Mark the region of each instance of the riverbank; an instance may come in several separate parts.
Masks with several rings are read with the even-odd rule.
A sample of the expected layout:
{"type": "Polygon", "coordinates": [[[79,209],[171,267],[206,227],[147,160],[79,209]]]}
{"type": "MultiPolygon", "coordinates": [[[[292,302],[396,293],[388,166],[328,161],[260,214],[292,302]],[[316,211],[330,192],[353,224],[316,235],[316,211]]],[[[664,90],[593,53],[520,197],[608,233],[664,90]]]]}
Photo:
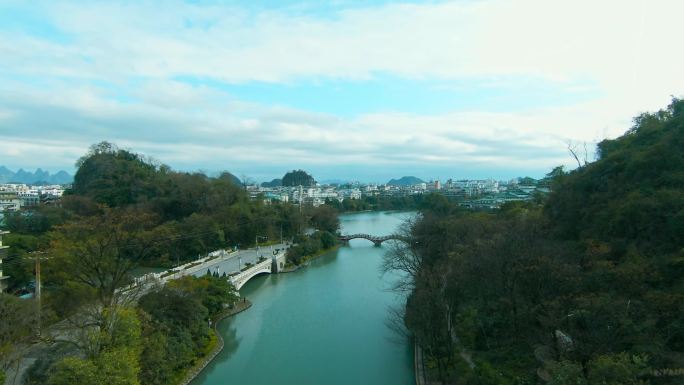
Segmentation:
{"type": "Polygon", "coordinates": [[[185,378],[177,385],[187,385],[195,379],[216,357],[223,349],[225,344],[224,339],[218,331],[217,326],[220,321],[226,318],[233,316],[246,310],[252,306],[251,302],[245,299],[241,300],[232,309],[228,308],[226,310],[214,317],[213,322],[213,331],[214,335],[217,339],[217,343],[211,350],[202,360],[189,370],[185,378]]]}
{"type": "Polygon", "coordinates": [[[329,248],[321,250],[320,251],[308,256],[304,256],[302,259],[302,263],[289,267],[287,267],[283,270],[279,273],[291,273],[297,271],[306,266],[311,261],[326,254],[334,251],[340,248],[344,244],[341,243],[329,248]]]}
{"type": "MultiPolygon", "coordinates": [[[[269,384],[290,385],[313,384],[338,385],[361,384],[388,385],[415,385],[413,343],[387,325],[388,308],[400,306],[406,301],[388,289],[399,275],[391,273],[379,275],[386,247],[374,247],[371,242],[352,241],[349,248],[336,244],[330,249],[310,250],[305,269],[300,269],[298,274],[280,275],[261,275],[241,288],[240,293],[255,303],[249,310],[220,324],[218,328],[225,339],[225,347],[217,357],[190,385],[220,385],[233,384],[256,385],[269,384]]],[[[392,234],[412,213],[358,213],[340,217],[341,234],[392,234]]]]}
{"type": "MultiPolygon", "coordinates": [[[[216,357],[223,349],[225,343],[217,328],[219,322],[224,319],[245,311],[252,306],[251,302],[245,299],[241,300],[232,309],[228,309],[213,318],[213,333],[217,339],[217,343],[213,349],[194,367],[188,371],[189,373],[183,381],[178,384],[181,385],[187,385],[195,379],[216,357]]],[[[337,249],[343,245],[341,243],[332,247],[303,258],[303,262],[306,263],[327,253],[337,250],[337,249]]],[[[280,272],[283,273],[294,272],[305,266],[303,263],[299,265],[282,271],[280,272]]]]}

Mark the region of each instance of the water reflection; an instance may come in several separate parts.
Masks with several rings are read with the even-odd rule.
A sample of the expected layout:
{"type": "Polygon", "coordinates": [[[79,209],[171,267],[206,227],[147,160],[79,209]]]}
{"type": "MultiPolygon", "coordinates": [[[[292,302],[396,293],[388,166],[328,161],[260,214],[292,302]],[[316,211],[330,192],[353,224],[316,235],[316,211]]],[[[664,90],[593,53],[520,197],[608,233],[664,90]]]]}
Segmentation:
{"type": "MultiPolygon", "coordinates": [[[[405,300],[386,289],[392,285],[392,275],[382,275],[379,269],[387,246],[376,247],[370,242],[360,240],[349,247],[343,247],[312,261],[310,266],[293,273],[256,277],[241,288],[241,294],[253,302],[252,308],[220,324],[220,331],[226,338],[226,348],[212,367],[192,384],[199,385],[313,385],[317,384],[332,385],[364,384],[381,385],[408,385],[414,383],[411,343],[388,324],[388,307],[392,305],[401,308],[405,300]]],[[[342,217],[342,233],[361,232],[383,235],[391,233],[406,216],[401,214],[363,213],[342,217]]]]}

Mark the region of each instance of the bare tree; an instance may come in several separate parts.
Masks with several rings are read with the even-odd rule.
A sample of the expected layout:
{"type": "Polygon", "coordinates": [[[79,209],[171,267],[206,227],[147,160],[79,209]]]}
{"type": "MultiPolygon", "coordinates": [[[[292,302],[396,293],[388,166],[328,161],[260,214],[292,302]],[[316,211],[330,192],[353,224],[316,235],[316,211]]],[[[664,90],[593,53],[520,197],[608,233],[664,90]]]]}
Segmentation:
{"type": "Polygon", "coordinates": [[[587,145],[586,141],[582,142],[580,148],[580,143],[575,143],[571,140],[567,140],[567,149],[570,153],[573,158],[577,163],[579,168],[585,167],[588,163],[588,152],[587,145]],[[579,153],[580,149],[583,153],[579,153]],[[582,159],[579,159],[581,155],[582,159]]]}
{"type": "Polygon", "coordinates": [[[385,253],[381,267],[383,273],[397,272],[404,273],[394,284],[393,289],[402,292],[408,292],[412,291],[418,274],[422,265],[422,258],[417,249],[417,243],[412,235],[412,230],[415,223],[414,219],[410,219],[401,225],[399,229],[395,234],[401,241],[389,242],[389,250],[385,253]]]}
{"type": "Polygon", "coordinates": [[[405,343],[407,339],[413,336],[406,326],[404,321],[405,311],[405,304],[398,304],[396,305],[392,305],[388,307],[388,314],[387,318],[385,322],[386,326],[395,333],[396,338],[390,341],[401,343],[405,343]]]}
{"type": "Polygon", "coordinates": [[[241,174],[240,178],[243,188],[246,190],[248,186],[253,184],[256,183],[254,179],[250,177],[245,174],[241,174]]]}

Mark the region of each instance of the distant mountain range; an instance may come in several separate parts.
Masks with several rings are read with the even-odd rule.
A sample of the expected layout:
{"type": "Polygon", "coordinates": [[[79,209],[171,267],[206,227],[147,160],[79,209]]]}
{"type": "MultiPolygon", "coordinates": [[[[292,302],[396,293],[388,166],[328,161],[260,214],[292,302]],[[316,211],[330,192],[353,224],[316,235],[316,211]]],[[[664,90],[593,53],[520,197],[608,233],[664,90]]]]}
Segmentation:
{"type": "Polygon", "coordinates": [[[326,179],[328,180],[324,180],[320,181],[320,184],[325,185],[341,185],[351,183],[349,180],[337,179],[326,179]]]}
{"type": "Polygon", "coordinates": [[[261,183],[261,186],[264,187],[272,188],[273,187],[278,187],[282,186],[282,179],[278,179],[276,178],[269,182],[265,182],[261,183]]]}
{"type": "Polygon", "coordinates": [[[398,179],[392,179],[387,183],[388,185],[401,186],[408,186],[422,183],[426,183],[424,181],[419,178],[412,176],[405,176],[398,179]]]}
{"type": "Polygon", "coordinates": [[[64,171],[60,171],[55,174],[52,174],[39,168],[33,173],[20,169],[16,172],[11,171],[4,166],[0,166],[0,183],[18,183],[39,185],[44,184],[67,184],[73,182],[73,176],[64,171]]]}

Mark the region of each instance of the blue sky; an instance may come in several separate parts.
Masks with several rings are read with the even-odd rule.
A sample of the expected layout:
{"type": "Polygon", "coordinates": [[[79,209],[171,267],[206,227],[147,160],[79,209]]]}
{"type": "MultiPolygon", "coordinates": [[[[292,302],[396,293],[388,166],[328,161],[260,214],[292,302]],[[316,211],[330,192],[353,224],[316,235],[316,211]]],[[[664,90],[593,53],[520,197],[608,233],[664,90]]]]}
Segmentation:
{"type": "Polygon", "coordinates": [[[155,2],[27,2],[7,1],[0,3],[0,156],[0,166],[74,171],[74,163],[92,144],[106,139],[181,170],[228,171],[266,181],[296,167],[310,170],[318,180],[341,179],[380,182],[407,174],[429,179],[541,176],[557,165],[573,166],[567,151],[568,143],[590,143],[619,135],[631,126],[631,118],[639,113],[664,107],[672,95],[681,96],[684,88],[684,53],[677,49],[677,17],[684,9],[680,1],[549,1],[545,0],[389,1],[173,1],[155,2]]]}

